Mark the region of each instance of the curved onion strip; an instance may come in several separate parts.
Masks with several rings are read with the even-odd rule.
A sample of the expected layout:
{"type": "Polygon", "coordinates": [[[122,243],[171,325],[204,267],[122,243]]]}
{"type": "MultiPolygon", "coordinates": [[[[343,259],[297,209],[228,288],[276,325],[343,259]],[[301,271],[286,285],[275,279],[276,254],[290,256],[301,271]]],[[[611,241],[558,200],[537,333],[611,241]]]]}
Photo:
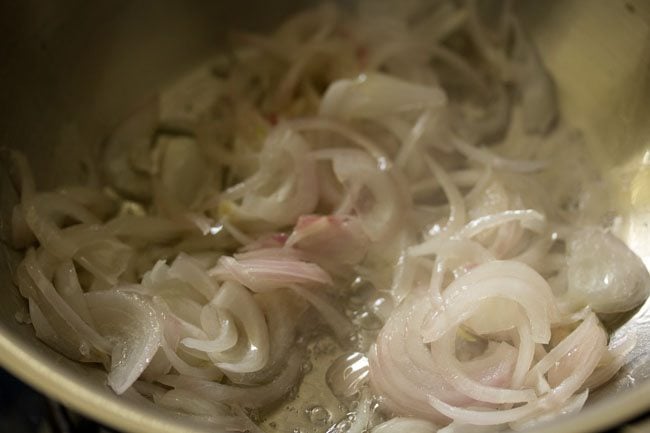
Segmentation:
{"type": "Polygon", "coordinates": [[[365,232],[371,241],[378,241],[393,233],[403,213],[402,204],[407,197],[401,195],[397,184],[391,175],[383,167],[377,167],[373,161],[363,152],[351,149],[337,149],[336,152],[330,152],[327,156],[332,159],[333,169],[338,179],[352,191],[356,191],[355,196],[364,188],[370,193],[373,202],[369,210],[364,209],[367,205],[362,207],[357,202],[352,205],[361,220],[365,232]]]}
{"type": "Polygon", "coordinates": [[[70,260],[65,260],[58,265],[54,275],[54,283],[57,291],[67,304],[78,314],[80,318],[90,326],[93,327],[94,325],[84,298],[83,293],[73,262],[70,260]]]}
{"type": "Polygon", "coordinates": [[[70,329],[65,326],[55,326],[55,322],[51,323],[33,299],[28,298],[28,307],[31,323],[34,329],[36,337],[52,347],[69,358],[75,360],[93,362],[99,362],[103,361],[102,356],[97,356],[97,352],[91,350],[91,347],[81,339],[74,329],[70,329]]]}
{"type": "Polygon", "coordinates": [[[289,392],[299,379],[302,355],[298,352],[294,352],[289,356],[286,367],[282,370],[281,374],[268,384],[251,387],[240,387],[186,377],[169,375],[160,378],[159,382],[177,389],[183,389],[188,390],[210,401],[233,403],[249,408],[260,408],[277,401],[289,392]]]}
{"type": "Polygon", "coordinates": [[[237,218],[248,220],[259,220],[280,226],[292,224],[300,215],[310,213],[314,210],[318,201],[318,180],[316,176],[316,163],[310,153],[308,144],[300,135],[288,128],[279,126],[270,133],[265,142],[264,148],[260,155],[260,169],[251,179],[261,178],[251,190],[244,194],[240,205],[230,202],[222,202],[223,208],[237,218]],[[275,185],[273,191],[267,193],[268,184],[275,185]],[[287,167],[287,160],[291,163],[291,168],[287,167]]]}
{"type": "Polygon", "coordinates": [[[227,376],[233,383],[250,384],[257,384],[266,383],[279,374],[281,370],[285,366],[287,357],[295,344],[298,331],[297,326],[303,314],[308,308],[307,303],[297,298],[287,289],[274,292],[254,295],[256,300],[264,310],[269,331],[270,343],[270,351],[269,360],[264,369],[253,373],[237,374],[231,373],[227,376]]]}
{"type": "Polygon", "coordinates": [[[550,326],[559,313],[556,308],[554,298],[548,283],[536,272],[525,264],[509,261],[494,261],[480,265],[453,281],[446,289],[444,293],[444,308],[435,314],[435,318],[422,332],[425,341],[434,341],[446,333],[450,328],[459,324],[471,316],[479,307],[481,301],[492,297],[509,299],[522,306],[530,323],[533,341],[546,344],[550,338],[550,326]]]}
{"type": "Polygon", "coordinates": [[[293,261],[282,259],[278,260],[270,259],[246,259],[238,260],[232,257],[222,256],[219,261],[217,266],[208,272],[212,276],[224,280],[234,280],[256,292],[264,292],[286,287],[292,284],[311,285],[331,285],[332,281],[330,276],[316,264],[297,260],[293,261]]]}
{"type": "Polygon", "coordinates": [[[546,220],[544,215],[532,209],[524,210],[509,210],[499,213],[476,218],[468,223],[458,232],[457,237],[471,238],[486,230],[514,221],[520,222],[524,227],[539,233],[545,228],[546,220]]]}
{"type": "Polygon", "coordinates": [[[216,308],[212,305],[208,304],[203,307],[200,318],[203,329],[212,337],[210,340],[204,340],[187,337],[181,340],[181,344],[189,348],[204,352],[221,352],[230,349],[237,343],[238,335],[236,325],[233,318],[230,313],[226,310],[216,308]],[[213,332],[207,332],[211,327],[213,332]]]}
{"type": "Polygon", "coordinates": [[[110,236],[101,228],[97,226],[88,226],[80,224],[62,230],[67,241],[76,246],[76,250],[73,259],[104,284],[115,285],[122,274],[127,270],[133,251],[129,246],[110,236]]]}
{"type": "Polygon", "coordinates": [[[169,268],[169,276],[172,278],[176,278],[189,284],[205,297],[206,301],[212,299],[217,290],[216,284],[212,281],[208,275],[195,260],[186,254],[180,253],[169,268]]]}
{"type": "Polygon", "coordinates": [[[547,161],[541,161],[515,160],[499,156],[484,148],[475,147],[461,139],[456,137],[452,142],[457,151],[466,157],[470,160],[498,169],[502,169],[517,172],[525,173],[539,171],[547,166],[547,161]]]}
{"type": "Polygon", "coordinates": [[[159,405],[167,408],[180,411],[180,413],[196,415],[197,421],[202,421],[214,428],[218,428],[222,431],[229,431],[243,432],[248,430],[248,424],[244,418],[231,415],[231,411],[227,406],[223,405],[203,399],[191,392],[184,390],[174,389],[154,398],[154,402],[159,405]]]}
{"type": "Polygon", "coordinates": [[[324,117],[316,117],[314,118],[307,118],[290,120],[286,124],[291,128],[299,132],[306,131],[310,131],[314,130],[331,132],[341,136],[360,147],[377,160],[379,166],[387,166],[389,160],[386,154],[370,139],[344,123],[337,120],[324,117]]]}
{"type": "Polygon", "coordinates": [[[536,363],[529,371],[527,377],[527,382],[534,379],[537,375],[544,374],[563,358],[562,357],[566,355],[578,344],[594,333],[594,330],[598,331],[598,320],[594,313],[590,313],[583,321],[570,335],[559,343],[543,358],[536,363]]]}
{"type": "Polygon", "coordinates": [[[320,115],[340,117],[344,119],[363,118],[371,119],[385,115],[425,109],[437,109],[447,104],[447,95],[438,87],[430,87],[417,84],[379,73],[360,74],[356,79],[342,79],[331,83],[322,99],[319,111],[320,115]],[[367,97],[368,93],[374,96],[371,98],[367,97]]]}
{"type": "Polygon", "coordinates": [[[447,258],[451,257],[462,258],[469,262],[479,264],[494,260],[493,254],[479,243],[468,239],[448,239],[436,236],[423,242],[423,243],[409,247],[407,250],[408,255],[417,257],[419,256],[434,255],[447,258]]]}
{"type": "Polygon", "coordinates": [[[530,369],[534,359],[535,351],[535,343],[532,338],[530,327],[529,323],[523,319],[517,327],[517,331],[519,339],[518,344],[518,356],[516,366],[513,373],[511,386],[515,389],[522,387],[524,383],[526,375],[530,369]]]}
{"type": "Polygon", "coordinates": [[[416,122],[411,129],[402,144],[395,159],[395,164],[402,169],[406,166],[408,160],[412,154],[417,148],[420,141],[426,129],[428,124],[433,116],[432,110],[425,110],[418,118],[416,122]]]}
{"type": "Polygon", "coordinates": [[[49,304],[60,318],[66,322],[85,340],[95,348],[105,353],[110,353],[111,349],[110,343],[94,329],[90,327],[58,293],[52,284],[43,274],[43,272],[36,259],[36,254],[33,249],[29,249],[23,262],[26,272],[32,280],[34,284],[33,288],[37,290],[42,294],[43,300],[49,304]]]}
{"type": "Polygon", "coordinates": [[[461,367],[459,362],[454,355],[455,342],[456,336],[456,329],[452,329],[446,336],[432,344],[431,349],[432,360],[435,366],[441,373],[457,390],[478,401],[498,404],[511,403],[529,402],[535,399],[536,395],[534,391],[530,389],[524,390],[517,390],[487,386],[468,377],[461,367]]]}
{"type": "Polygon", "coordinates": [[[581,351],[577,352],[574,362],[577,368],[557,386],[551,389],[542,397],[532,402],[516,408],[497,411],[483,411],[452,406],[433,396],[429,396],[429,402],[435,409],[454,420],[477,425],[494,425],[512,422],[537,414],[542,410],[546,411],[562,407],[563,403],[571,397],[594,370],[604,350],[606,337],[602,331],[581,344],[590,346],[581,351]]]}
{"type": "Polygon", "coordinates": [[[347,215],[328,215],[324,216],[314,215],[303,215],[298,220],[293,230],[285,243],[285,250],[295,248],[308,254],[319,262],[335,263],[345,265],[353,265],[359,263],[366,254],[369,246],[369,240],[363,231],[363,225],[359,218],[347,215]]]}
{"type": "Polygon", "coordinates": [[[445,170],[432,158],[427,155],[425,159],[430,170],[441,186],[448,200],[450,209],[448,220],[444,230],[448,232],[454,233],[464,225],[466,221],[466,213],[464,200],[459,190],[445,170]]]}
{"type": "Polygon", "coordinates": [[[162,340],[162,328],[156,311],[149,301],[136,294],[116,291],[86,293],[85,298],[89,309],[99,331],[114,342],[111,358],[111,368],[108,378],[108,384],[118,394],[122,394],[135,382],[154,356],[162,340]]]}
{"type": "Polygon", "coordinates": [[[65,238],[56,222],[67,217],[86,224],[97,224],[100,220],[84,207],[73,200],[60,194],[48,193],[40,193],[22,203],[22,207],[25,221],[43,247],[55,256],[62,259],[70,258],[77,252],[77,246],[65,238]]]}
{"type": "Polygon", "coordinates": [[[585,404],[589,394],[588,389],[570,398],[558,409],[533,417],[525,417],[525,418],[509,424],[512,429],[517,431],[521,430],[530,429],[538,425],[555,419],[559,417],[568,415],[579,411],[585,404]]]}
{"type": "Polygon", "coordinates": [[[269,356],[269,339],[267,326],[264,316],[259,307],[247,289],[235,282],[225,282],[212,300],[211,304],[229,311],[237,319],[243,324],[245,334],[248,338],[248,348],[240,360],[236,362],[217,362],[217,366],[223,370],[236,373],[247,373],[261,370],[267,363],[269,356]]]}
{"type": "Polygon", "coordinates": [[[429,421],[413,418],[395,417],[372,428],[371,433],[400,433],[404,432],[415,433],[436,433],[439,427],[429,421]]]}
{"type": "Polygon", "coordinates": [[[174,369],[181,374],[190,377],[194,377],[207,380],[220,380],[223,376],[222,372],[219,369],[212,365],[198,366],[191,365],[179,356],[176,351],[169,343],[166,336],[163,336],[161,342],[161,348],[174,369]]]}
{"type": "Polygon", "coordinates": [[[603,357],[606,363],[603,365],[599,365],[592,375],[587,380],[583,385],[583,389],[594,389],[610,380],[621,368],[625,364],[627,355],[633,350],[637,343],[637,337],[636,332],[629,332],[624,336],[610,343],[607,353],[603,357]]]}
{"type": "MultiPolygon", "coordinates": [[[[371,350],[369,358],[371,382],[375,390],[390,398],[384,400],[387,406],[400,412],[442,423],[448,420],[439,413],[432,410],[427,400],[428,396],[434,395],[454,404],[463,405],[470,403],[471,399],[455,390],[440,373],[432,359],[432,353],[420,336],[420,330],[425,317],[431,310],[429,303],[419,301],[418,296],[410,296],[391,316],[379,335],[376,345],[371,350]]],[[[462,363],[462,369],[471,378],[485,385],[499,387],[508,385],[516,359],[515,350],[510,345],[504,343],[491,345],[483,355],[471,361],[462,363]]]]}

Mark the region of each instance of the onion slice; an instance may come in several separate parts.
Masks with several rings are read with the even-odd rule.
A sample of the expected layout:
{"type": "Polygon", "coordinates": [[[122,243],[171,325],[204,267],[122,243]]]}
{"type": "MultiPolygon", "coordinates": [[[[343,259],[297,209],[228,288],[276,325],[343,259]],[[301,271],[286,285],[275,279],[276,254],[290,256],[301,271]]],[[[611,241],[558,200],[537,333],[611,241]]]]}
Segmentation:
{"type": "Polygon", "coordinates": [[[108,385],[118,394],[122,394],[133,384],[151,361],[160,345],[162,336],[162,327],[158,319],[158,315],[152,304],[143,297],[136,294],[116,291],[86,292],[85,297],[91,315],[100,333],[110,340],[113,344],[111,359],[111,368],[108,378],[108,385]]]}

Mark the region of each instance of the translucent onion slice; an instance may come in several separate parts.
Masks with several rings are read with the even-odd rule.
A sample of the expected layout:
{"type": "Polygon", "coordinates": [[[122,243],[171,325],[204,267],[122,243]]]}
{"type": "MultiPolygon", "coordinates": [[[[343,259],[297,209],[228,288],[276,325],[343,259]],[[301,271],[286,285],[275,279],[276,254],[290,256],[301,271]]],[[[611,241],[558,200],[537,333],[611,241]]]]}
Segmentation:
{"type": "Polygon", "coordinates": [[[28,302],[30,319],[36,335],[36,337],[67,357],[71,359],[86,362],[102,362],[103,358],[96,350],[92,350],[91,346],[83,341],[74,330],[70,330],[63,327],[56,327],[50,323],[35,301],[29,298],[28,302]]]}
{"type": "MultiPolygon", "coordinates": [[[[477,266],[451,283],[443,293],[444,305],[442,309],[435,312],[422,332],[425,341],[431,342],[440,338],[451,328],[469,319],[480,310],[481,303],[492,298],[505,299],[522,307],[531,326],[531,333],[535,342],[545,344],[551,339],[551,325],[559,316],[553,295],[549,285],[536,271],[526,265],[511,261],[494,261],[477,266]]],[[[491,319],[502,321],[504,312],[492,309],[491,311],[483,310],[482,319],[473,321],[472,326],[477,333],[481,334],[484,326],[488,332],[492,330],[491,319]]],[[[518,310],[510,310],[512,314],[507,314],[513,321],[511,326],[516,326],[518,315],[512,315],[518,310]]],[[[506,305],[503,300],[498,305],[506,305]]]]}
{"type": "Polygon", "coordinates": [[[46,278],[40,265],[37,260],[35,250],[29,249],[26,254],[24,261],[17,271],[19,285],[23,296],[33,298],[47,319],[58,331],[63,333],[65,329],[70,328],[80,337],[80,344],[84,341],[103,353],[110,353],[111,349],[110,343],[92,327],[82,319],[57,291],[50,280],[46,278]]]}
{"type": "Polygon", "coordinates": [[[230,372],[227,377],[234,383],[239,384],[261,384],[266,383],[279,374],[286,364],[287,357],[291,352],[296,342],[297,326],[308,307],[307,303],[297,298],[288,290],[283,289],[276,291],[254,295],[255,299],[263,310],[266,318],[270,341],[270,351],[268,364],[262,370],[252,373],[237,374],[230,372]]]}
{"type": "Polygon", "coordinates": [[[532,389],[518,390],[489,386],[485,385],[479,381],[474,380],[467,375],[463,370],[460,362],[455,355],[455,348],[456,332],[453,330],[440,340],[432,344],[431,349],[432,361],[436,367],[446,379],[450,383],[459,391],[477,401],[500,404],[507,403],[519,403],[532,401],[538,397],[532,389]]]}
{"type": "Polygon", "coordinates": [[[336,149],[336,151],[328,152],[327,156],[332,159],[334,173],[351,195],[352,206],[361,221],[365,234],[373,241],[384,239],[395,231],[397,225],[401,220],[403,212],[404,202],[409,197],[401,194],[393,177],[382,166],[378,166],[376,161],[363,152],[355,149],[336,149]],[[359,197],[357,196],[365,190],[365,196],[359,197]]]}
{"type": "Polygon", "coordinates": [[[187,414],[197,415],[197,421],[202,421],[214,427],[218,427],[222,431],[233,431],[242,432],[247,430],[247,424],[242,418],[232,415],[230,408],[222,404],[206,400],[187,390],[175,389],[155,397],[154,402],[159,405],[166,408],[176,410],[182,413],[187,414]]]}
{"type": "Polygon", "coordinates": [[[170,325],[165,322],[165,333],[161,340],[161,347],[165,355],[174,369],[181,374],[190,377],[194,377],[206,380],[219,380],[223,377],[223,373],[219,369],[213,365],[205,362],[200,363],[204,365],[195,365],[191,364],[184,359],[176,352],[177,348],[176,342],[178,339],[173,330],[169,330],[170,325]],[[171,339],[174,343],[170,343],[171,339]]]}
{"type": "Polygon", "coordinates": [[[261,408],[279,400],[287,394],[297,382],[300,376],[302,355],[298,352],[294,352],[289,356],[286,366],[277,377],[267,384],[250,387],[242,387],[229,385],[187,377],[170,375],[160,378],[159,382],[177,389],[182,389],[190,391],[210,401],[233,403],[249,408],[261,408]]]}
{"type": "Polygon", "coordinates": [[[315,264],[297,260],[275,259],[246,259],[238,260],[232,257],[224,256],[219,259],[217,267],[209,271],[210,275],[219,279],[236,281],[255,292],[262,292],[285,288],[293,284],[313,286],[314,285],[331,285],[332,281],[330,276],[319,266],[315,264]]]}
{"type": "Polygon", "coordinates": [[[434,255],[446,258],[456,258],[463,259],[467,262],[478,264],[494,260],[494,257],[490,251],[477,242],[471,240],[461,239],[447,239],[442,237],[436,236],[420,244],[409,247],[407,251],[410,256],[419,256],[434,255]]]}
{"type": "Polygon", "coordinates": [[[54,279],[54,283],[57,291],[61,296],[79,316],[85,322],[93,328],[94,324],[83,295],[84,292],[80,284],[74,264],[71,260],[65,260],[59,264],[55,272],[54,279]]]}
{"type": "Polygon", "coordinates": [[[545,216],[537,211],[529,209],[523,210],[508,210],[497,214],[493,214],[480,217],[473,220],[468,223],[461,229],[457,235],[459,237],[471,238],[486,230],[505,224],[516,221],[526,228],[539,233],[544,230],[546,224],[546,220],[545,216]]]}
{"type": "Polygon", "coordinates": [[[23,213],[25,221],[41,245],[57,257],[63,259],[71,258],[77,252],[78,246],[66,239],[62,233],[59,225],[64,219],[69,218],[81,223],[92,224],[99,224],[99,219],[83,206],[68,197],[52,193],[39,193],[22,204],[23,213]]]}
{"type": "Polygon", "coordinates": [[[341,215],[302,215],[298,220],[291,234],[286,241],[286,246],[298,249],[307,253],[316,260],[332,264],[353,265],[361,261],[367,252],[369,241],[363,230],[363,226],[360,220],[356,217],[341,215]]]}
{"type": "MultiPolygon", "coordinates": [[[[446,377],[441,370],[447,367],[437,365],[432,358],[433,354],[429,346],[423,343],[420,333],[425,317],[431,312],[431,305],[428,301],[422,302],[422,293],[418,293],[405,300],[391,316],[379,335],[377,342],[371,349],[369,357],[371,382],[375,390],[379,392],[386,398],[385,405],[390,409],[401,415],[415,416],[438,423],[447,423],[448,419],[429,405],[428,398],[432,396],[455,405],[463,406],[473,403],[473,399],[455,389],[449,380],[456,380],[446,377]]],[[[461,363],[459,367],[465,380],[480,382],[482,387],[497,388],[505,388],[509,386],[516,360],[516,350],[508,344],[489,344],[487,350],[480,356],[470,361],[461,363]]],[[[486,403],[475,402],[482,405],[486,403]]]]}
{"type": "Polygon", "coordinates": [[[452,141],[457,151],[470,160],[498,169],[524,173],[539,171],[543,169],[547,166],[547,161],[541,161],[517,160],[510,159],[497,155],[485,148],[475,147],[461,139],[457,138],[452,141]]]}
{"type": "Polygon", "coordinates": [[[169,277],[178,279],[189,284],[207,299],[212,299],[217,290],[217,286],[214,282],[203,269],[197,261],[185,253],[180,253],[169,268],[169,277]]]}
{"type": "Polygon", "coordinates": [[[637,343],[637,336],[635,332],[630,332],[625,335],[610,341],[607,351],[604,355],[599,365],[594,372],[583,385],[583,388],[592,390],[609,381],[623,366],[627,360],[627,356],[635,347],[637,343]]]}
{"type": "Polygon", "coordinates": [[[160,345],[162,337],[162,327],[158,319],[158,315],[152,304],[144,298],[136,294],[115,291],[85,293],[85,298],[92,317],[97,326],[98,331],[113,343],[113,348],[111,358],[111,367],[108,377],[108,385],[118,394],[124,393],[138,378],[151,361],[160,345]]]}
{"type": "Polygon", "coordinates": [[[299,134],[287,128],[280,126],[271,132],[267,138],[260,156],[259,171],[238,186],[242,199],[239,205],[229,200],[221,202],[221,206],[226,215],[245,220],[261,220],[277,226],[292,225],[300,215],[312,213],[318,201],[318,185],[316,164],[310,153],[308,145],[299,134]]]}
{"type": "Polygon", "coordinates": [[[210,304],[229,311],[242,325],[244,329],[244,334],[248,339],[246,351],[237,362],[217,362],[217,366],[223,370],[236,373],[248,373],[258,371],[265,367],[269,358],[269,337],[267,325],[262,311],[248,290],[237,282],[225,282],[212,300],[210,304]]]}
{"type": "Polygon", "coordinates": [[[73,259],[106,285],[113,285],[117,283],[119,277],[126,271],[133,253],[131,247],[112,237],[102,228],[95,226],[76,225],[63,230],[66,240],[77,246],[73,259]]]}
{"type": "Polygon", "coordinates": [[[204,352],[222,352],[231,348],[237,343],[238,335],[236,325],[232,316],[227,310],[217,308],[210,304],[203,306],[200,317],[201,325],[211,339],[204,340],[188,337],[181,340],[182,344],[189,348],[204,352]]]}
{"type": "Polygon", "coordinates": [[[344,79],[336,81],[330,85],[322,99],[319,112],[321,115],[337,117],[346,119],[359,118],[374,118],[386,115],[430,108],[440,108],[446,104],[447,99],[443,90],[437,87],[429,87],[402,80],[380,73],[370,73],[361,75],[355,79],[344,79]]]}
{"type": "Polygon", "coordinates": [[[429,168],[438,182],[441,186],[448,200],[450,210],[448,220],[444,230],[451,233],[455,233],[459,229],[466,223],[466,209],[465,202],[458,188],[453,182],[449,175],[442,166],[437,163],[433,158],[427,156],[426,161],[429,168]]]}
{"type": "Polygon", "coordinates": [[[428,421],[415,418],[395,417],[372,428],[371,433],[400,433],[404,432],[415,433],[435,433],[439,430],[438,426],[428,421]]]}
{"type": "Polygon", "coordinates": [[[633,252],[616,236],[597,227],[584,227],[571,234],[567,240],[568,257],[567,262],[568,267],[567,272],[568,288],[565,298],[575,308],[581,308],[587,305],[596,313],[614,313],[628,311],[644,302],[650,294],[650,274],[641,259],[633,252]]]}

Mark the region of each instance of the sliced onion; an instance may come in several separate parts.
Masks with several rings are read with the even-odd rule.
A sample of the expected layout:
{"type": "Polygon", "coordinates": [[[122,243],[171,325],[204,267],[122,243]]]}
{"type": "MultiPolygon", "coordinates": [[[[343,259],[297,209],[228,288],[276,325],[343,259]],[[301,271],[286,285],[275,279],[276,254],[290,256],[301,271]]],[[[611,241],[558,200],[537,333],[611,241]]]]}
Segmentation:
{"type": "Polygon", "coordinates": [[[174,369],[181,374],[188,377],[193,377],[206,380],[219,380],[223,377],[223,373],[218,368],[213,365],[209,365],[204,362],[203,365],[195,365],[191,364],[179,356],[176,352],[176,345],[171,345],[166,334],[164,335],[161,341],[161,347],[165,355],[174,369]]]}
{"type": "Polygon", "coordinates": [[[227,310],[220,309],[216,308],[212,305],[208,304],[202,308],[200,319],[202,326],[211,338],[210,340],[204,340],[188,337],[184,338],[181,342],[186,347],[204,352],[221,352],[230,349],[236,344],[238,337],[236,326],[233,318],[227,310]]]}
{"type": "Polygon", "coordinates": [[[82,340],[74,330],[67,329],[63,327],[57,327],[50,323],[35,301],[28,299],[29,304],[29,312],[31,323],[34,328],[36,337],[67,357],[74,360],[78,360],[84,362],[103,362],[103,356],[82,340]]]}
{"type": "Polygon", "coordinates": [[[169,268],[169,278],[176,278],[188,284],[204,296],[207,300],[212,299],[217,290],[216,284],[213,281],[201,267],[199,263],[187,254],[180,253],[169,268]]]}
{"type": "Polygon", "coordinates": [[[47,193],[41,193],[22,203],[25,221],[43,247],[48,249],[55,256],[62,259],[71,258],[77,251],[78,247],[64,237],[59,226],[59,222],[66,218],[71,218],[79,222],[89,224],[95,224],[99,222],[98,218],[84,207],[73,200],[59,194],[47,193]]]}
{"type": "Polygon", "coordinates": [[[296,260],[292,261],[284,259],[277,260],[271,259],[248,259],[238,260],[232,257],[224,256],[219,259],[218,265],[210,271],[210,275],[219,279],[236,281],[256,292],[262,292],[285,288],[292,284],[307,285],[331,285],[332,281],[330,276],[316,264],[296,260]]]}
{"type": "Polygon", "coordinates": [[[63,231],[67,241],[76,246],[76,251],[73,257],[79,264],[91,273],[97,278],[109,285],[113,285],[117,283],[118,278],[125,272],[129,264],[133,251],[129,246],[110,236],[101,228],[94,226],[77,225],[68,228],[63,231]]]}
{"type": "Polygon", "coordinates": [[[388,164],[388,158],[384,151],[372,140],[359,132],[345,123],[337,120],[324,117],[316,117],[312,118],[305,118],[293,120],[287,122],[288,127],[300,132],[317,131],[330,132],[341,136],[351,143],[356,145],[364,150],[376,160],[379,165],[384,165],[388,164]]]}
{"type": "Polygon", "coordinates": [[[353,206],[362,222],[362,226],[367,236],[373,241],[384,239],[395,231],[395,226],[401,221],[403,201],[408,197],[401,196],[395,180],[384,170],[376,165],[375,161],[366,154],[360,151],[351,149],[338,149],[329,155],[332,159],[334,172],[339,180],[351,191],[361,192],[362,188],[367,190],[371,196],[372,204],[358,203],[358,200],[354,200],[353,206]]]}
{"type": "Polygon", "coordinates": [[[639,257],[633,252],[619,239],[612,234],[596,227],[584,227],[571,234],[567,241],[568,256],[567,261],[568,269],[567,273],[568,289],[565,298],[575,308],[580,308],[587,305],[594,311],[598,313],[612,313],[628,311],[644,302],[650,294],[650,275],[646,267],[639,257]]]}
{"type": "Polygon", "coordinates": [[[117,204],[116,200],[108,195],[103,191],[99,189],[85,186],[68,186],[63,188],[58,189],[57,193],[69,198],[78,203],[90,211],[96,216],[102,220],[104,220],[114,215],[117,210],[117,204]]]}
{"type": "Polygon", "coordinates": [[[516,221],[520,222],[524,227],[537,232],[541,232],[545,227],[546,219],[544,215],[532,209],[524,210],[509,210],[496,214],[480,217],[471,221],[458,233],[458,237],[472,238],[483,231],[511,222],[516,221]]]}
{"type": "Polygon", "coordinates": [[[113,291],[85,293],[85,298],[92,317],[102,335],[111,340],[113,344],[111,359],[111,368],[108,378],[108,385],[118,394],[122,394],[135,382],[151,361],[160,345],[162,337],[162,328],[156,311],[150,302],[137,294],[113,291]]]}
{"type": "Polygon", "coordinates": [[[372,428],[371,433],[400,433],[404,432],[415,433],[436,433],[438,430],[438,426],[428,421],[415,418],[395,417],[372,428]]]}
{"type": "Polygon", "coordinates": [[[458,138],[452,141],[457,151],[470,160],[498,169],[524,173],[537,171],[541,170],[547,166],[547,161],[541,161],[515,160],[499,156],[484,148],[475,147],[461,139],[458,138]]]}
{"type": "Polygon", "coordinates": [[[429,255],[435,255],[446,258],[456,258],[463,259],[468,262],[479,264],[494,260],[492,253],[477,242],[471,240],[459,239],[447,239],[436,236],[420,244],[411,247],[407,250],[409,255],[414,257],[429,255]]]}
{"type": "Polygon", "coordinates": [[[456,231],[465,224],[466,214],[465,204],[462,195],[445,170],[434,160],[430,157],[426,156],[426,161],[432,173],[441,186],[448,200],[450,209],[448,221],[444,230],[452,233],[456,231]]]}
{"type": "Polygon", "coordinates": [[[93,328],[94,324],[91,317],[83,295],[83,290],[80,284],[74,264],[71,260],[65,260],[59,264],[55,272],[54,279],[54,283],[57,291],[70,307],[78,314],[81,319],[93,328]]]}
{"type": "Polygon", "coordinates": [[[268,136],[260,157],[260,170],[251,178],[246,181],[252,185],[245,190],[240,206],[231,202],[223,208],[238,218],[249,220],[260,220],[279,226],[293,224],[300,215],[309,213],[313,211],[318,201],[318,181],[316,177],[316,166],[315,162],[309,153],[309,147],[299,134],[284,127],[278,127],[268,136]],[[267,193],[270,184],[276,185],[275,189],[267,193]]]}
{"type": "Polygon", "coordinates": [[[456,337],[455,330],[432,345],[431,348],[432,360],[435,366],[454,388],[471,398],[483,402],[500,404],[507,403],[515,403],[528,402],[533,400],[537,397],[535,393],[532,389],[522,390],[516,390],[499,387],[488,386],[481,383],[468,377],[466,373],[462,370],[460,362],[456,359],[455,354],[454,345],[456,337]]]}
{"type": "Polygon", "coordinates": [[[233,403],[249,408],[260,408],[277,401],[287,394],[297,382],[300,376],[300,365],[302,358],[301,353],[295,352],[289,356],[287,364],[280,375],[267,384],[251,387],[240,387],[186,377],[169,375],[158,380],[164,384],[175,388],[188,390],[210,401],[233,403]]]}
{"type": "Polygon", "coordinates": [[[70,328],[79,336],[80,342],[85,342],[101,352],[108,353],[112,350],[110,343],[92,327],[82,319],[66,301],[61,297],[52,284],[45,276],[41,267],[37,260],[35,250],[29,249],[23,262],[23,267],[18,269],[18,279],[22,294],[28,297],[34,297],[36,303],[50,323],[62,332],[66,332],[62,328],[70,328]]]}
{"type": "Polygon", "coordinates": [[[242,325],[248,340],[246,349],[242,356],[235,362],[216,362],[217,366],[223,370],[236,373],[248,373],[261,370],[267,364],[269,356],[269,338],[267,326],[263,313],[247,289],[235,282],[225,282],[212,300],[211,304],[229,311],[242,325]]]}
{"type": "Polygon", "coordinates": [[[376,118],[384,115],[428,108],[438,108],[445,105],[447,99],[445,94],[440,88],[418,85],[379,73],[363,74],[353,80],[344,79],[334,82],[326,91],[319,110],[321,115],[340,117],[345,119],[356,118],[376,118]]]}
{"type": "MultiPolygon", "coordinates": [[[[531,326],[531,331],[534,341],[545,344],[550,340],[550,325],[557,318],[558,314],[553,295],[547,282],[531,268],[520,263],[509,261],[492,261],[478,266],[452,282],[444,292],[444,308],[436,313],[429,325],[422,331],[425,341],[435,341],[450,329],[468,319],[479,310],[481,301],[491,298],[503,298],[520,305],[525,311],[531,326]]],[[[476,320],[472,323],[478,328],[478,333],[490,316],[501,321],[502,311],[493,310],[484,316],[482,321],[476,320]]],[[[508,316],[514,321],[511,326],[516,326],[517,317],[508,316]]]]}
{"type": "Polygon", "coordinates": [[[325,216],[313,215],[303,215],[298,220],[293,231],[287,240],[285,245],[305,252],[319,261],[331,264],[354,265],[361,261],[365,255],[368,247],[369,241],[363,230],[363,226],[358,218],[342,215],[329,215],[325,216]]]}
{"type": "Polygon", "coordinates": [[[297,325],[308,307],[306,303],[297,298],[288,290],[280,290],[272,292],[255,295],[255,299],[264,311],[269,332],[270,346],[269,360],[266,366],[258,372],[241,374],[229,373],[228,377],[233,383],[242,384],[260,384],[269,382],[274,377],[278,375],[285,366],[287,358],[295,344],[298,331],[297,325]]]}

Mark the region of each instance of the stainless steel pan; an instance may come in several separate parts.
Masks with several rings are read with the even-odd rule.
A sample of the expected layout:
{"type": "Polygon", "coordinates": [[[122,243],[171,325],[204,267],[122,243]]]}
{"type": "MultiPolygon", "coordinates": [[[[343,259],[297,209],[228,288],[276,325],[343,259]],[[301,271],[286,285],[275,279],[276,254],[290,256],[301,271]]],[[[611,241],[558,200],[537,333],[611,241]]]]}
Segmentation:
{"type": "MultiPolygon", "coordinates": [[[[93,151],[118,120],[172,78],[221,46],[230,28],[264,29],[306,2],[288,0],[190,1],[171,0],[55,1],[25,0],[0,4],[0,145],[24,150],[35,168],[40,188],[86,177],[82,161],[93,156],[93,151]]],[[[573,123],[582,128],[608,179],[619,192],[619,214],[623,217],[626,241],[650,264],[650,2],[642,0],[585,0],[521,1],[518,5],[527,28],[532,33],[559,86],[562,113],[573,123]]],[[[9,280],[17,254],[3,245],[0,250],[0,364],[33,386],[69,406],[104,423],[128,432],[195,433],[202,431],[183,420],[113,394],[92,370],[63,358],[36,339],[30,326],[18,324],[14,316],[24,302],[9,280]]],[[[588,407],[582,413],[540,430],[546,432],[593,432],[622,422],[650,410],[650,312],[647,304],[619,333],[635,327],[640,336],[638,346],[629,363],[614,381],[592,396],[588,407]]],[[[0,171],[0,228],[5,234],[9,224],[8,213],[16,198],[5,173],[0,171]]]]}

